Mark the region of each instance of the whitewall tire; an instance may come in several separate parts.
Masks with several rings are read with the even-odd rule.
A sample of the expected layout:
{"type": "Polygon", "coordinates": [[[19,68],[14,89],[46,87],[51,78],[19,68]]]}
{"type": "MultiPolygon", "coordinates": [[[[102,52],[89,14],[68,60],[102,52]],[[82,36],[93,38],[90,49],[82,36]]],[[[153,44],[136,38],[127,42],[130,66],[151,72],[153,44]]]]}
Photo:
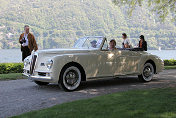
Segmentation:
{"type": "Polygon", "coordinates": [[[76,90],[79,86],[81,82],[81,72],[79,68],[75,66],[72,66],[68,67],[64,69],[63,70],[61,73],[59,80],[59,85],[63,90],[68,91],[72,91],[76,90]]]}
{"type": "Polygon", "coordinates": [[[154,75],[154,68],[152,64],[150,63],[146,63],[143,68],[142,74],[138,76],[140,80],[145,81],[143,82],[148,82],[152,80],[154,75]]]}

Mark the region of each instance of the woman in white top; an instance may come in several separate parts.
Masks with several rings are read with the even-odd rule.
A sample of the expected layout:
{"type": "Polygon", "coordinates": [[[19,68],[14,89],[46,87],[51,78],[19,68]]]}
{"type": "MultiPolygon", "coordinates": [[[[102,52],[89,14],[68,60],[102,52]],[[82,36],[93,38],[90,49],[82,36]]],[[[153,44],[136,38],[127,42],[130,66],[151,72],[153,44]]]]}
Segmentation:
{"type": "Polygon", "coordinates": [[[127,36],[126,33],[123,33],[122,36],[123,39],[122,48],[130,48],[130,43],[128,39],[127,40],[127,36]]]}

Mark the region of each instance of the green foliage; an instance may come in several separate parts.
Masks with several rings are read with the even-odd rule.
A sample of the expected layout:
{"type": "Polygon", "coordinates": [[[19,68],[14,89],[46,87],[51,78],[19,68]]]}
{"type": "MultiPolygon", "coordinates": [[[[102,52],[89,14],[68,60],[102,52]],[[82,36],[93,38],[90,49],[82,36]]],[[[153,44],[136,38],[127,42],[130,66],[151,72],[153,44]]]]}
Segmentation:
{"type": "Polygon", "coordinates": [[[120,92],[101,96],[89,99],[80,100],[53,106],[53,107],[48,108],[40,110],[30,112],[22,114],[22,115],[11,117],[14,118],[175,118],[176,116],[176,88],[159,88],[159,89],[137,90],[133,90],[124,92],[120,92]]]}
{"type": "Polygon", "coordinates": [[[23,63],[1,63],[0,66],[0,74],[4,74],[13,73],[22,73],[23,71],[23,67],[24,67],[23,63]]]}
{"type": "MultiPolygon", "coordinates": [[[[143,34],[146,38],[148,45],[149,49],[158,49],[159,45],[163,49],[175,49],[176,45],[176,25],[169,21],[164,22],[166,23],[161,23],[156,16],[156,14],[151,13],[146,3],[138,1],[138,3],[142,5],[142,7],[137,7],[133,10],[133,14],[129,19],[126,12],[127,7],[119,7],[114,5],[111,0],[57,0],[59,1],[51,0],[1,0],[0,9],[0,49],[3,48],[7,49],[12,48],[18,48],[21,46],[18,42],[19,35],[23,32],[23,26],[26,24],[30,25],[32,34],[34,34],[40,49],[47,48],[58,48],[71,47],[76,39],[85,36],[96,35],[103,35],[110,39],[111,38],[115,38],[117,41],[118,47],[121,47],[121,41],[122,43],[121,34],[124,32],[126,32],[133,45],[137,45],[139,39],[139,35],[143,34]]],[[[174,16],[168,15],[169,19],[174,16]]],[[[134,0],[131,4],[135,4],[134,0]]]]}
{"type": "Polygon", "coordinates": [[[176,66],[176,60],[172,59],[168,60],[164,60],[164,65],[167,66],[176,66]]]}
{"type": "Polygon", "coordinates": [[[112,2],[119,6],[121,5],[126,6],[128,6],[128,14],[131,15],[132,15],[132,13],[137,6],[142,6],[144,2],[148,1],[147,2],[148,4],[148,8],[149,6],[151,10],[150,11],[154,12],[154,13],[159,15],[159,17],[163,22],[169,14],[170,13],[172,14],[172,18],[171,19],[176,21],[176,14],[175,16],[176,10],[176,0],[111,0],[114,1],[112,2]]]}

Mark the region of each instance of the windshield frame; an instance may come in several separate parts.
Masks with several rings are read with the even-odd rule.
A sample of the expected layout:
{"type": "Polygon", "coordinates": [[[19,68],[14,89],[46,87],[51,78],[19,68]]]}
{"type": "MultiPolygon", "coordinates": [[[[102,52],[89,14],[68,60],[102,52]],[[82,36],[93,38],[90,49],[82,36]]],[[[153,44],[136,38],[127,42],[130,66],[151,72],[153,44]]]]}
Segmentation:
{"type": "Polygon", "coordinates": [[[73,47],[76,48],[89,49],[97,49],[101,50],[105,40],[106,40],[106,38],[102,36],[88,36],[80,38],[77,40],[76,41],[73,47]],[[82,46],[86,43],[85,42],[90,38],[102,38],[101,44],[100,44],[98,48],[92,48],[86,47],[76,47],[77,43],[78,45],[79,40],[83,40],[84,38],[84,43],[83,41],[82,46]]]}

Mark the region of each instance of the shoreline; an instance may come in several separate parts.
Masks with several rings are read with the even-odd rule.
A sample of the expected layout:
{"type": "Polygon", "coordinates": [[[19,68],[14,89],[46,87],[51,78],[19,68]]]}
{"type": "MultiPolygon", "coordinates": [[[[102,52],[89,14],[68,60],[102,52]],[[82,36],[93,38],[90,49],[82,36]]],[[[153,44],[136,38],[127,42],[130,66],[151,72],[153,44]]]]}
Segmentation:
{"type": "MultiPolygon", "coordinates": [[[[20,63],[22,62],[21,57],[22,59],[22,54],[20,49],[0,49],[0,56],[1,54],[0,59],[0,63],[20,63]]],[[[176,55],[175,57],[176,53],[176,50],[148,50],[147,52],[152,54],[155,55],[159,56],[160,58],[164,60],[167,59],[175,59],[176,61],[176,55]]]]}

